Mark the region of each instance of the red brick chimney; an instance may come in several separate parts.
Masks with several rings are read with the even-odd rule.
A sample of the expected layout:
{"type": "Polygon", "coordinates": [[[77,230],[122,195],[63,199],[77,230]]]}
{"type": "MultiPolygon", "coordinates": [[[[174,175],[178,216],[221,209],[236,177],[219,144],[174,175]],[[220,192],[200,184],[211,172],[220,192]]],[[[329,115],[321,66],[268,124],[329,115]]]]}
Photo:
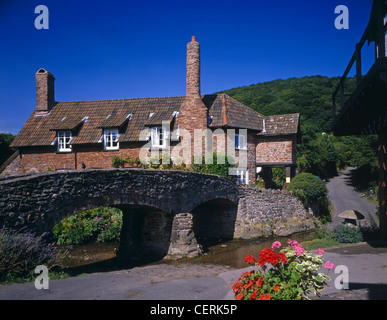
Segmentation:
{"type": "Polygon", "coordinates": [[[186,90],[186,97],[180,111],[179,120],[180,127],[190,131],[196,129],[202,129],[207,128],[207,108],[202,101],[200,89],[200,46],[193,35],[192,41],[187,44],[187,57],[186,90]]]}
{"type": "Polygon", "coordinates": [[[49,72],[42,68],[37,71],[36,76],[36,93],[37,97],[36,104],[36,112],[50,112],[55,103],[54,90],[54,83],[55,79],[53,75],[49,72]]]}

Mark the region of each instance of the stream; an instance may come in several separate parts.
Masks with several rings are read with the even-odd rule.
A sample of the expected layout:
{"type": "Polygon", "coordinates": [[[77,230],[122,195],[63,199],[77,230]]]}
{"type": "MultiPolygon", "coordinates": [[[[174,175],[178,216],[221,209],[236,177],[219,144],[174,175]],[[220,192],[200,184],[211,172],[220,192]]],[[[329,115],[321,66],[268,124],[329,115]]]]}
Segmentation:
{"type": "Polygon", "coordinates": [[[112,271],[154,264],[181,264],[185,263],[196,264],[205,264],[227,266],[233,268],[243,268],[247,265],[243,262],[246,255],[250,254],[257,258],[260,251],[264,248],[270,248],[273,241],[280,241],[283,246],[287,246],[288,239],[296,240],[301,242],[313,239],[314,232],[294,234],[292,236],[250,240],[232,240],[209,246],[204,254],[195,258],[184,258],[176,260],[160,260],[156,261],[148,260],[133,260],[127,263],[119,263],[115,257],[115,252],[119,247],[119,242],[99,242],[82,245],[58,246],[61,252],[67,251],[66,256],[60,264],[64,270],[72,276],[87,273],[112,271]]]}

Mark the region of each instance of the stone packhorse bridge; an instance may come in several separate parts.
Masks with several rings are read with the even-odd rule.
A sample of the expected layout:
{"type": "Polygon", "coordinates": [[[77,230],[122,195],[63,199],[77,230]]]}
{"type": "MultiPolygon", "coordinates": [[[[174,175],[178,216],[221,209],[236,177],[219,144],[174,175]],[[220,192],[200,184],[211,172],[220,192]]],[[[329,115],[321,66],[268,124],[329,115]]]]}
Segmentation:
{"type": "Polygon", "coordinates": [[[297,229],[290,232],[309,229],[314,224],[309,221],[309,213],[296,198],[284,192],[268,190],[254,189],[239,186],[233,181],[223,177],[190,172],[134,169],[89,169],[91,170],[54,172],[8,177],[0,179],[0,225],[18,229],[25,227],[35,232],[51,231],[53,226],[64,218],[82,211],[102,206],[116,207],[124,211],[119,253],[123,256],[144,253],[162,257],[167,256],[195,256],[201,252],[203,241],[238,238],[248,238],[266,235],[288,233],[289,221],[294,221],[297,229]],[[282,222],[276,224],[273,228],[273,222],[282,222]]]}

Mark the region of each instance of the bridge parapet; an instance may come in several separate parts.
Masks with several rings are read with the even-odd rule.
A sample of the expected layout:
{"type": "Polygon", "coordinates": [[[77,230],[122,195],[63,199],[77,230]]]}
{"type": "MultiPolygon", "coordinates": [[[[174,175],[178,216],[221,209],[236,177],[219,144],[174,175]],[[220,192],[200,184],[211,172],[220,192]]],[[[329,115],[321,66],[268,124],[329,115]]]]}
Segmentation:
{"type": "Polygon", "coordinates": [[[7,226],[14,229],[27,228],[34,232],[40,233],[52,230],[53,226],[64,218],[82,211],[102,206],[111,206],[123,209],[123,221],[119,253],[134,254],[145,251],[163,257],[167,255],[180,257],[200,255],[203,242],[209,239],[221,240],[236,238],[254,238],[277,235],[286,235],[315,228],[310,213],[297,198],[283,191],[259,189],[239,186],[231,179],[219,176],[184,171],[128,169],[92,169],[76,171],[50,172],[9,177],[0,179],[0,226],[7,226]]]}
{"type": "Polygon", "coordinates": [[[30,175],[24,175],[0,179],[0,225],[5,225],[16,228],[26,226],[37,231],[46,231],[62,219],[68,216],[82,211],[100,206],[114,206],[137,205],[152,207],[171,214],[191,211],[197,206],[206,201],[220,198],[227,199],[236,204],[238,203],[238,188],[235,182],[223,177],[183,171],[174,171],[131,169],[91,169],[79,171],[49,172],[30,175]]]}

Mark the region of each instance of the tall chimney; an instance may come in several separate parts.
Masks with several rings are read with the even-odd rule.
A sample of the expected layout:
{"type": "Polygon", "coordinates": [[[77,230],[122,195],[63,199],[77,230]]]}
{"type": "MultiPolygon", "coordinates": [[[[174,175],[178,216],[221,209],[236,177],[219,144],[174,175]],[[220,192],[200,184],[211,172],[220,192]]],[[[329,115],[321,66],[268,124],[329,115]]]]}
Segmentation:
{"type": "Polygon", "coordinates": [[[50,112],[55,103],[54,90],[54,83],[55,79],[53,75],[49,72],[42,68],[36,72],[36,93],[37,97],[36,104],[36,112],[50,112]]]}
{"type": "Polygon", "coordinates": [[[199,131],[207,128],[208,115],[208,111],[206,106],[202,100],[200,88],[200,47],[194,35],[192,41],[187,44],[187,62],[186,69],[187,67],[186,80],[186,97],[180,109],[180,112],[177,120],[180,128],[185,130],[186,133],[189,133],[190,137],[186,136],[182,137],[182,145],[185,150],[191,150],[191,154],[184,154],[183,159],[186,164],[191,163],[191,155],[202,157],[205,153],[205,136],[200,137],[201,141],[195,141],[199,139],[195,136],[195,130],[199,131]],[[196,150],[195,146],[201,142],[202,150],[196,150]]]}
{"type": "Polygon", "coordinates": [[[200,96],[200,44],[196,41],[196,37],[192,35],[192,41],[187,44],[187,62],[186,85],[186,93],[187,97],[189,96],[194,97],[200,96]]]}
{"type": "Polygon", "coordinates": [[[185,100],[180,110],[179,121],[179,126],[193,133],[193,130],[198,129],[203,129],[207,128],[207,108],[204,104],[201,97],[200,82],[200,46],[193,35],[191,42],[187,43],[186,88],[186,95],[185,100]]]}

